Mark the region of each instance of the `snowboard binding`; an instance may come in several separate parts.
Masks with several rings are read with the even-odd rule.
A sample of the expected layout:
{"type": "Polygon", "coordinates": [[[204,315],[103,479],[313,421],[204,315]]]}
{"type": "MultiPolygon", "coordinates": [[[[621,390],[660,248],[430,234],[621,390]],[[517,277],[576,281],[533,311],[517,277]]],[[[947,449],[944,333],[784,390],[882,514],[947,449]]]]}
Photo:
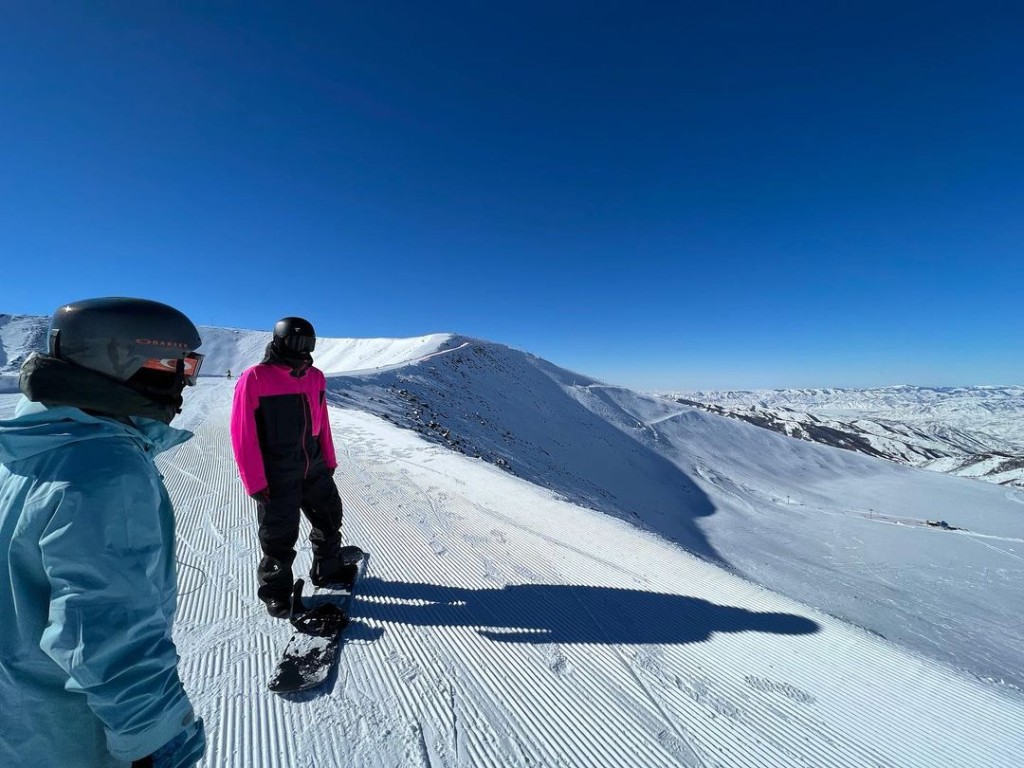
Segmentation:
{"type": "Polygon", "coordinates": [[[309,574],[311,582],[318,587],[325,587],[338,586],[349,590],[358,574],[359,566],[363,559],[364,553],[360,548],[351,545],[343,547],[332,557],[321,560],[314,560],[309,574]]]}
{"type": "Polygon", "coordinates": [[[305,581],[298,579],[293,587],[291,599],[291,612],[289,618],[292,625],[299,631],[305,634],[323,637],[334,637],[344,629],[348,622],[348,617],[345,611],[334,603],[322,603],[313,607],[306,607],[301,596],[305,581]]]}

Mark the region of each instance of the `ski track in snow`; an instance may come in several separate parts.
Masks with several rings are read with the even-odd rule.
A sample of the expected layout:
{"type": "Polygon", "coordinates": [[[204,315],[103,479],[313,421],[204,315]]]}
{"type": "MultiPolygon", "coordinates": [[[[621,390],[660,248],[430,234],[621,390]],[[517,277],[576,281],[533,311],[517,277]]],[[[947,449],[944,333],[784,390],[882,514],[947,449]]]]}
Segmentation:
{"type": "MultiPolygon", "coordinates": [[[[184,682],[208,729],[207,767],[294,767],[619,766],[1016,766],[1024,764],[1024,696],[983,684],[729,574],[621,521],[570,504],[481,462],[455,455],[361,412],[330,410],[341,464],[337,479],[345,505],[345,537],[372,553],[357,592],[336,675],[322,688],[290,699],[269,693],[265,686],[290,632],[287,625],[266,616],[255,596],[256,512],[237,480],[228,435],[231,384],[210,383],[191,391],[183,421],[197,436],[160,462],[178,517],[181,600],[175,632],[184,682]],[[814,633],[785,633],[795,625],[814,633]]],[[[294,572],[303,576],[311,560],[304,525],[294,572]]]]}

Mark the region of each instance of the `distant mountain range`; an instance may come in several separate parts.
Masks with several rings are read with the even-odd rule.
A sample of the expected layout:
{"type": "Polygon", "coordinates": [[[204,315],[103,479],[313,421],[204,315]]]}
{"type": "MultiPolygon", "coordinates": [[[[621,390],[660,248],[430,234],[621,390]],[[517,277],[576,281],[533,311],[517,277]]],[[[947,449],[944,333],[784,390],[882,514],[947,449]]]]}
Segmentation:
{"type": "Polygon", "coordinates": [[[663,397],[712,413],[737,419],[799,439],[821,443],[931,470],[1024,488],[1024,386],[924,387],[901,385],[874,389],[796,389],[744,391],[702,391],[663,393],[663,397]]]}

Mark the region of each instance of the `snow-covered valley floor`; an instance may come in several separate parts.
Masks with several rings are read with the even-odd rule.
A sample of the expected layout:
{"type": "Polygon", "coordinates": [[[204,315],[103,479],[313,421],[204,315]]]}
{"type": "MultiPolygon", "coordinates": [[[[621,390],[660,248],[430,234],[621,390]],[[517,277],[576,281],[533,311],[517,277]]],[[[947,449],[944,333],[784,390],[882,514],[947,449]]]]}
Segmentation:
{"type": "MultiPolygon", "coordinates": [[[[184,682],[209,731],[208,767],[434,766],[1018,766],[1024,764],[1024,696],[1008,687],[986,684],[742,579],[626,522],[558,499],[551,493],[481,461],[458,455],[362,411],[331,409],[342,467],[336,478],[346,506],[346,537],[371,552],[366,578],[360,585],[336,676],[323,688],[288,700],[265,691],[274,661],[288,636],[288,625],[266,616],[255,596],[255,509],[237,481],[227,434],[232,382],[212,380],[191,391],[180,423],[197,434],[164,462],[166,481],[177,507],[181,597],[176,631],[184,682]]],[[[309,565],[305,544],[295,566],[300,573],[309,565]]],[[[9,411],[15,397],[2,395],[2,411],[9,411]]]]}

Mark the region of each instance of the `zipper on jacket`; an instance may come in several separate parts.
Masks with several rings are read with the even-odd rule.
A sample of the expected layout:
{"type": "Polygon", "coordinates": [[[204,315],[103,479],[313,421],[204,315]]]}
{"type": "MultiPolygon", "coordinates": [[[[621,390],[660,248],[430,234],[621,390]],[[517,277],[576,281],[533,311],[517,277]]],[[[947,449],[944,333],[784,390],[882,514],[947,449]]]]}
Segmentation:
{"type": "Polygon", "coordinates": [[[307,443],[311,418],[311,404],[307,395],[302,395],[304,404],[303,415],[304,422],[302,440],[302,446],[306,464],[304,477],[308,477],[310,464],[307,443]]]}

